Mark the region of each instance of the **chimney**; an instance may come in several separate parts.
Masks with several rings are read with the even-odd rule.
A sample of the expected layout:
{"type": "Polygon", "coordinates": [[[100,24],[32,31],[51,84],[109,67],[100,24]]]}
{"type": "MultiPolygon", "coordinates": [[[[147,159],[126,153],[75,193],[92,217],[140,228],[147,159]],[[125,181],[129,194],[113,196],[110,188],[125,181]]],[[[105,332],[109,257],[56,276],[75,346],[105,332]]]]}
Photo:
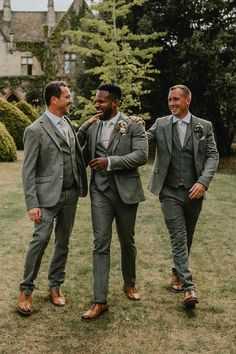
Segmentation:
{"type": "Polygon", "coordinates": [[[79,14],[82,7],[83,7],[84,1],[82,0],[74,0],[72,4],[75,10],[77,16],[79,14]]]}
{"type": "Polygon", "coordinates": [[[3,21],[7,23],[10,23],[12,18],[11,5],[11,4],[10,0],[5,0],[3,6],[3,21]]]}
{"type": "Polygon", "coordinates": [[[56,16],[54,6],[54,1],[52,0],[48,0],[48,7],[47,18],[46,23],[49,29],[49,33],[51,28],[55,27],[56,23],[56,16]]]}

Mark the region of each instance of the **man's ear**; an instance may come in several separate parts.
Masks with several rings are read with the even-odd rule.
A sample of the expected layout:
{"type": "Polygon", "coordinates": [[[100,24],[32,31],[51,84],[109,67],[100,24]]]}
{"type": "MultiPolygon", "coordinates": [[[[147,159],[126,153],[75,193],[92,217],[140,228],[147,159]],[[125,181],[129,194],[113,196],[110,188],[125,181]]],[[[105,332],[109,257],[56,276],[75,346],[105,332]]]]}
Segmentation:
{"type": "Polygon", "coordinates": [[[113,107],[118,107],[119,105],[119,101],[120,100],[116,99],[115,100],[114,99],[112,103],[113,107]]]}
{"type": "Polygon", "coordinates": [[[187,97],[186,100],[188,104],[189,106],[191,102],[191,98],[189,97],[187,97]]]}
{"type": "Polygon", "coordinates": [[[50,102],[50,104],[56,104],[57,103],[57,99],[59,99],[55,96],[52,96],[50,102]]]}

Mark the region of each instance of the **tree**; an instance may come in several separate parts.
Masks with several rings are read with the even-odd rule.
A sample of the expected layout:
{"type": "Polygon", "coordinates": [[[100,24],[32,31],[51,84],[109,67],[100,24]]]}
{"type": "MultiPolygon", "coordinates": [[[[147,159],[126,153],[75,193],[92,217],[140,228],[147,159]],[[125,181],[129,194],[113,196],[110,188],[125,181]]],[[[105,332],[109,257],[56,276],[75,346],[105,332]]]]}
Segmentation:
{"type": "Polygon", "coordinates": [[[0,122],[4,123],[5,126],[9,133],[13,138],[16,145],[17,149],[22,150],[23,148],[23,135],[25,130],[27,126],[31,124],[31,122],[29,118],[19,109],[15,106],[9,102],[5,100],[0,98],[0,122]]]}
{"type": "Polygon", "coordinates": [[[151,33],[153,29],[161,32],[165,31],[167,35],[163,39],[163,51],[157,55],[155,65],[160,69],[159,82],[151,87],[150,101],[146,104],[153,117],[168,112],[166,99],[169,87],[177,83],[183,83],[190,87],[193,94],[191,109],[194,113],[212,122],[214,126],[218,148],[221,156],[229,154],[231,150],[231,145],[236,132],[236,58],[235,54],[236,40],[236,9],[234,0],[196,0],[192,2],[185,0],[167,0],[153,1],[149,0],[143,5],[141,18],[136,8],[132,8],[132,16],[129,16],[128,23],[131,31],[135,26],[137,33],[151,33]]]}
{"type": "MultiPolygon", "coordinates": [[[[95,84],[90,91],[90,97],[97,87],[97,82],[114,83],[122,87],[123,95],[123,108],[128,112],[140,112],[142,108],[140,98],[148,93],[149,89],[145,86],[145,82],[155,80],[155,76],[159,70],[154,68],[152,63],[153,55],[162,49],[157,46],[150,46],[150,42],[162,35],[157,33],[145,34],[133,34],[122,21],[126,18],[133,6],[140,6],[147,0],[104,0],[97,3],[92,6],[93,15],[85,18],[81,20],[81,28],[74,31],[70,31],[66,32],[72,42],[71,51],[76,52],[80,59],[80,68],[87,63],[86,57],[95,65],[84,69],[86,75],[90,75],[95,78],[94,82],[95,84]]],[[[84,117],[90,115],[94,110],[88,100],[84,97],[79,97],[79,102],[83,104],[79,112],[84,117]]]]}
{"type": "Polygon", "coordinates": [[[16,146],[12,137],[9,133],[4,124],[0,122],[0,162],[9,162],[16,161],[17,159],[17,153],[16,146]]]}

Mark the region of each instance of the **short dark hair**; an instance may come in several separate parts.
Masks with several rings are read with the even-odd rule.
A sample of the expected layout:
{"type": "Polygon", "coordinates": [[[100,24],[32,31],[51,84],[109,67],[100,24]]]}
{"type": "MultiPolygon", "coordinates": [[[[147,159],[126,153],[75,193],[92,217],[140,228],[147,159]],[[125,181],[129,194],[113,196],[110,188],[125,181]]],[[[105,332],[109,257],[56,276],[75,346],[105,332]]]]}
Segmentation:
{"type": "Polygon", "coordinates": [[[51,101],[51,97],[54,96],[58,98],[60,98],[61,92],[61,86],[66,87],[68,87],[67,83],[63,81],[52,81],[47,84],[46,85],[44,89],[44,99],[47,106],[49,106],[51,101]]]}
{"type": "Polygon", "coordinates": [[[169,88],[169,92],[170,91],[177,89],[181,89],[184,93],[185,97],[190,97],[190,99],[192,95],[190,90],[187,86],[180,84],[176,84],[178,85],[175,85],[169,88]]]}
{"type": "Polygon", "coordinates": [[[100,91],[108,91],[114,99],[116,99],[121,100],[122,92],[120,87],[112,84],[101,84],[98,89],[100,91]]]}

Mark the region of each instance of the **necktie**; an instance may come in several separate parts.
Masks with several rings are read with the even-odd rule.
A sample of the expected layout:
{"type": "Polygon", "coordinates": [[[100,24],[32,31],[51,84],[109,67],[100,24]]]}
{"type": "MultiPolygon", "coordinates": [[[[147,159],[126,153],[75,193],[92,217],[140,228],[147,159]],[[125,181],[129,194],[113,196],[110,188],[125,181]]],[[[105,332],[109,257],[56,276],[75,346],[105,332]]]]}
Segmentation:
{"type": "Polygon", "coordinates": [[[110,126],[112,122],[109,120],[107,121],[105,121],[103,125],[102,132],[102,142],[105,148],[107,149],[109,142],[111,133],[110,126]]]}
{"type": "Polygon", "coordinates": [[[69,126],[68,124],[63,117],[60,120],[60,125],[62,126],[64,134],[64,136],[68,145],[70,145],[69,132],[69,126]]]}
{"type": "Polygon", "coordinates": [[[185,129],[184,125],[185,123],[181,120],[179,120],[177,121],[178,125],[177,123],[177,128],[178,132],[181,145],[183,148],[185,137],[185,131],[184,127],[185,129]]]}

